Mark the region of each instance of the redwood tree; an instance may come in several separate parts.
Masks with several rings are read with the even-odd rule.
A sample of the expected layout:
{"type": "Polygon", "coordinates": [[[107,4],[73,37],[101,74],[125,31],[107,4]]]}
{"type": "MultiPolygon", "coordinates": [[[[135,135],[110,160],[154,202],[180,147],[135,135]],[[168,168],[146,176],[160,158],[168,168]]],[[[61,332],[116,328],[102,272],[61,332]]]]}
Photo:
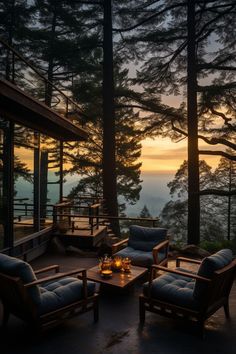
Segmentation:
{"type": "Polygon", "coordinates": [[[188,0],[187,21],[188,34],[187,41],[188,41],[187,48],[187,121],[188,143],[188,243],[198,244],[200,240],[200,208],[199,185],[199,168],[198,145],[198,133],[197,88],[197,68],[196,45],[196,34],[195,11],[195,0],[188,0]]]}
{"type": "MultiPolygon", "coordinates": [[[[114,96],[113,58],[113,50],[112,27],[112,0],[107,0],[103,2],[104,9],[103,30],[103,196],[105,200],[108,215],[113,216],[118,216],[117,186],[116,177],[116,155],[115,132],[115,119],[114,96]]],[[[113,231],[117,234],[119,234],[119,223],[113,221],[112,225],[113,231]]]]}

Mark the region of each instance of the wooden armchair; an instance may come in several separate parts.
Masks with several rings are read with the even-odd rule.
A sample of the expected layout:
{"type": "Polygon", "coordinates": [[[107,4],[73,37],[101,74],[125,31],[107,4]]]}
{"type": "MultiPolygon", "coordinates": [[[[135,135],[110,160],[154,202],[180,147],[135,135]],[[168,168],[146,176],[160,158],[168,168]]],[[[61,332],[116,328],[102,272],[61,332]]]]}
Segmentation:
{"type": "Polygon", "coordinates": [[[144,285],[143,293],[140,297],[140,320],[143,324],[145,320],[145,310],[169,317],[178,318],[197,321],[202,334],[204,333],[204,321],[208,318],[221,307],[224,307],[225,314],[228,319],[229,315],[229,296],[236,272],[236,259],[233,259],[231,251],[226,249],[220,251],[213,255],[205,258],[202,262],[195,260],[179,257],[176,262],[177,269],[171,269],[158,265],[152,265],[149,282],[144,285]],[[179,268],[181,262],[188,262],[200,265],[198,272],[195,273],[179,268]],[[155,279],[153,276],[156,270],[166,272],[155,279]]]}
{"type": "Polygon", "coordinates": [[[94,314],[94,320],[98,321],[98,294],[95,293],[95,284],[86,280],[86,269],[76,269],[72,271],[63,273],[59,273],[59,265],[53,265],[33,272],[29,264],[18,259],[0,254],[0,297],[4,307],[3,326],[7,326],[8,318],[11,313],[39,329],[43,329],[52,326],[56,325],[68,318],[88,311],[93,310],[94,314]],[[36,275],[50,271],[55,271],[55,275],[47,276],[37,280],[36,275]]]}
{"type": "Polygon", "coordinates": [[[131,259],[131,264],[138,266],[142,266],[150,268],[152,264],[168,265],[168,260],[169,240],[167,236],[167,230],[162,228],[151,228],[132,225],[130,228],[130,237],[120,241],[112,245],[112,255],[116,255],[125,258],[127,257],[131,259]]]}

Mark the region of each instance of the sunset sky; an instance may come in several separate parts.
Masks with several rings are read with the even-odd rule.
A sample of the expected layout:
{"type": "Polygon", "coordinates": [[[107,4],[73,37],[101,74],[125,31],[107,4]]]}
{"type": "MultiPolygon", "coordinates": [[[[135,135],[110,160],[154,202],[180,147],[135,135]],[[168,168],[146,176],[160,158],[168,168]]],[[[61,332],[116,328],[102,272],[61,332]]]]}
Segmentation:
{"type": "MultiPolygon", "coordinates": [[[[187,159],[187,139],[182,140],[177,143],[172,142],[170,138],[164,138],[158,137],[154,139],[147,138],[142,141],[142,155],[140,159],[142,163],[142,167],[141,168],[142,172],[145,172],[157,174],[167,174],[176,172],[184,160],[187,159]]],[[[179,108],[181,102],[185,102],[186,98],[184,93],[177,96],[171,95],[162,95],[162,99],[163,103],[171,107],[179,108]]],[[[220,160],[220,156],[200,155],[200,159],[204,159],[214,170],[216,168],[220,160]]],[[[212,145],[212,146],[205,143],[199,139],[199,150],[221,150],[221,149],[225,150],[225,148],[219,145],[216,146],[212,145]]]]}
{"type": "MultiPolygon", "coordinates": [[[[187,140],[185,139],[178,143],[173,143],[169,138],[165,138],[148,139],[150,138],[143,140],[142,145],[142,155],[140,159],[142,166],[141,170],[144,172],[157,173],[163,174],[164,173],[172,173],[176,171],[182,163],[187,157],[187,140]]],[[[219,156],[201,156],[211,167],[215,168],[219,161],[219,156]]],[[[207,145],[199,141],[199,148],[207,149],[207,145]]],[[[209,150],[209,144],[208,147],[209,150]]]]}
{"type": "MultiPolygon", "coordinates": [[[[154,139],[148,138],[142,141],[142,154],[140,160],[142,163],[141,171],[144,172],[156,174],[172,173],[176,171],[182,163],[187,157],[187,140],[185,139],[177,143],[172,142],[169,138],[161,138],[159,137],[154,139]]],[[[15,153],[20,157],[22,162],[26,163],[28,168],[32,170],[33,164],[33,151],[31,151],[21,147],[22,148],[15,148],[15,153]]],[[[214,168],[216,167],[219,161],[219,156],[202,156],[203,159],[207,161],[208,164],[214,168]]],[[[207,149],[207,145],[199,141],[199,148],[207,149]]],[[[208,147],[209,150],[209,144],[208,147]]]]}

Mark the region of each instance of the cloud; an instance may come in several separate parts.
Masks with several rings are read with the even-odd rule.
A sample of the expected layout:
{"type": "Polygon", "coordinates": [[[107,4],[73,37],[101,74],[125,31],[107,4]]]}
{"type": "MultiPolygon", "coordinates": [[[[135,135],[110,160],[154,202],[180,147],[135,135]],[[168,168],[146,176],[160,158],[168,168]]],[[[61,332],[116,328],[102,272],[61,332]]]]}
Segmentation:
{"type": "Polygon", "coordinates": [[[179,159],[183,160],[187,158],[187,151],[186,147],[180,147],[182,148],[172,149],[167,149],[161,150],[160,154],[146,153],[142,154],[141,159],[158,160],[181,160],[179,159]]]}
{"type": "Polygon", "coordinates": [[[180,155],[181,154],[176,155],[176,154],[171,155],[169,154],[168,156],[164,155],[166,156],[156,155],[144,155],[141,157],[141,161],[143,157],[143,159],[154,160],[161,160],[165,161],[169,160],[186,159],[186,154],[180,155]]]}

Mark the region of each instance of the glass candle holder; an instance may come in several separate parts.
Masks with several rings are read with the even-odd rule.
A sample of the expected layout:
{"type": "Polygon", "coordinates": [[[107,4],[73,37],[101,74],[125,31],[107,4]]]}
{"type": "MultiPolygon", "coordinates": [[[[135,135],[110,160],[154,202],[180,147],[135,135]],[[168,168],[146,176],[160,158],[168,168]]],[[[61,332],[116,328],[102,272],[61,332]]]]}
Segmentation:
{"type": "Polygon", "coordinates": [[[105,256],[100,263],[100,268],[101,268],[100,272],[103,277],[108,277],[112,276],[112,262],[111,258],[110,258],[106,256],[105,256]]]}
{"type": "Polygon", "coordinates": [[[113,270],[118,272],[122,270],[123,267],[122,258],[117,256],[117,257],[114,258],[112,262],[112,268],[113,270]]]}
{"type": "Polygon", "coordinates": [[[124,272],[130,273],[131,271],[131,260],[128,258],[124,258],[122,264],[123,262],[123,268],[124,272]]]}

